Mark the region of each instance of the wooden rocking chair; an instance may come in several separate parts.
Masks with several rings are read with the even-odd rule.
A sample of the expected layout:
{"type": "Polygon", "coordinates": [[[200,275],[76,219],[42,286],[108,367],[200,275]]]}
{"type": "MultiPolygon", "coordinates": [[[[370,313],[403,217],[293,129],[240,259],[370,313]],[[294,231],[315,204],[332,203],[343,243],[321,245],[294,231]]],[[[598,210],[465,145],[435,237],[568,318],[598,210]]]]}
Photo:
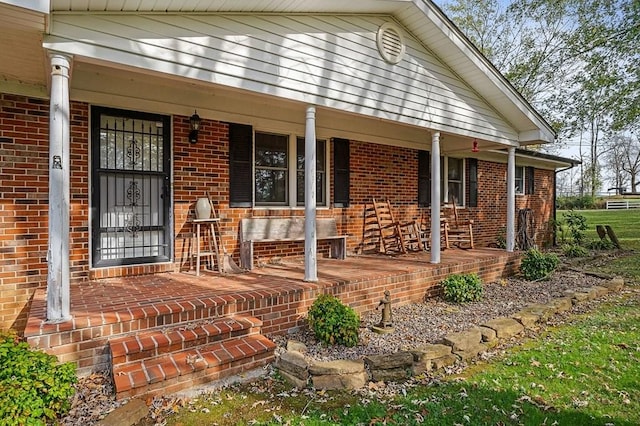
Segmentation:
{"type": "MultiPolygon", "coordinates": [[[[428,219],[423,212],[418,228],[422,247],[425,251],[429,251],[431,248],[431,224],[429,219],[428,219]]],[[[441,228],[440,232],[441,246],[441,250],[450,248],[448,236],[448,222],[441,211],[440,220],[441,228]]]]}
{"type": "Polygon", "coordinates": [[[386,254],[397,254],[406,253],[407,250],[419,250],[422,248],[418,224],[414,221],[403,223],[396,221],[393,215],[389,201],[379,202],[373,199],[373,203],[380,237],[380,248],[386,254]]]}
{"type": "Polygon", "coordinates": [[[473,219],[464,220],[459,217],[455,201],[450,204],[443,207],[449,210],[453,213],[444,219],[443,218],[446,244],[448,249],[450,245],[454,245],[460,248],[470,249],[474,249],[473,232],[473,219]]]}

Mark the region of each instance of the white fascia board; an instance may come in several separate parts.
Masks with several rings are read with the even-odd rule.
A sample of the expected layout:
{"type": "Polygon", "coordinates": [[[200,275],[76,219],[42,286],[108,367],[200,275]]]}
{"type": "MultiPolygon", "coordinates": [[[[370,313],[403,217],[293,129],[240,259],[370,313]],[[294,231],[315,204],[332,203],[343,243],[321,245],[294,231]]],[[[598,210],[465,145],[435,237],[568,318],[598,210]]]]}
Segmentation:
{"type": "Polygon", "coordinates": [[[63,0],[52,0],[53,10],[68,12],[130,12],[173,13],[278,13],[392,13],[400,5],[410,3],[414,0],[358,0],[354,1],[334,0],[255,0],[251,1],[229,0],[216,0],[146,1],[142,0],[126,1],[122,0],[114,1],[63,0]]]}
{"type": "MultiPolygon", "coordinates": [[[[492,64],[479,51],[455,25],[446,16],[441,10],[428,0],[413,0],[413,5],[441,31],[441,32],[458,51],[480,71],[480,77],[486,79],[492,85],[501,92],[505,99],[509,101],[517,110],[524,114],[527,118],[531,122],[542,131],[545,130],[549,133],[555,135],[554,131],[544,119],[539,114],[492,64]]],[[[497,110],[506,108],[506,106],[497,110]]]]}
{"type": "MultiPolygon", "coordinates": [[[[540,169],[553,170],[558,170],[563,169],[572,165],[569,158],[566,162],[559,159],[544,158],[528,155],[517,150],[516,155],[516,166],[532,166],[540,169]]],[[[500,149],[491,150],[484,153],[481,159],[501,163],[507,163],[508,157],[507,151],[500,149]]]]}
{"type": "Polygon", "coordinates": [[[0,0],[0,3],[3,3],[15,6],[21,8],[45,14],[50,14],[50,0],[0,0]]]}

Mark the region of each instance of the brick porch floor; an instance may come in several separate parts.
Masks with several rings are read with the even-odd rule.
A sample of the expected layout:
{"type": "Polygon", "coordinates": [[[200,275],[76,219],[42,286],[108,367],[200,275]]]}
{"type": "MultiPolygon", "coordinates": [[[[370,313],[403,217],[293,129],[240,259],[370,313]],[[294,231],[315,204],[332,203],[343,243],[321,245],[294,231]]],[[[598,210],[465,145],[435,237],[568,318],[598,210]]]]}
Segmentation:
{"type": "Polygon", "coordinates": [[[483,248],[471,250],[447,250],[442,252],[442,263],[435,265],[430,263],[429,253],[416,253],[393,257],[379,255],[351,256],[344,260],[318,258],[318,283],[304,282],[304,265],[302,260],[289,260],[284,263],[258,268],[248,273],[223,276],[212,272],[203,273],[198,277],[193,273],[169,273],[97,280],[71,286],[71,312],[73,320],[65,323],[51,324],[46,322],[46,295],[44,290],[37,291],[33,300],[25,332],[25,336],[30,344],[57,355],[61,361],[75,361],[80,375],[110,367],[109,340],[146,330],[157,329],[209,319],[242,315],[254,317],[262,321],[262,333],[281,333],[301,325],[308,308],[319,294],[329,291],[361,314],[375,308],[385,289],[390,290],[393,303],[399,305],[422,300],[438,292],[437,283],[452,273],[477,272],[486,283],[512,274],[520,263],[520,254],[496,249],[483,248]]]}

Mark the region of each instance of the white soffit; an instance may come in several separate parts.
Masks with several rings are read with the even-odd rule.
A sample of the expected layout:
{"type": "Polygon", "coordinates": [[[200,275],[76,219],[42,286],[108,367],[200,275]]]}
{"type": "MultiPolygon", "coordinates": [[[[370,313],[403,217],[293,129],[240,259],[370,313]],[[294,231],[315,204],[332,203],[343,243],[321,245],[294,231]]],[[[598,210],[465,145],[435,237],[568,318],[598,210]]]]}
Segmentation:
{"type": "Polygon", "coordinates": [[[43,62],[45,55],[42,44],[45,27],[46,14],[21,7],[14,6],[0,0],[0,52],[2,52],[2,59],[0,63],[0,88],[4,91],[20,94],[26,94],[34,96],[42,96],[46,94],[45,86],[47,78],[46,67],[43,62]]]}

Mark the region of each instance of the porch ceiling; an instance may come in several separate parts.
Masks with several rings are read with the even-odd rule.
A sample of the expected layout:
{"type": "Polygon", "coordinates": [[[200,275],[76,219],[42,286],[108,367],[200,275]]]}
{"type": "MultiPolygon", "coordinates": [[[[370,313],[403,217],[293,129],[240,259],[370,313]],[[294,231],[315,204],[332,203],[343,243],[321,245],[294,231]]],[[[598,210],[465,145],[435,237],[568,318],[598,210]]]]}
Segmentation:
{"type": "Polygon", "coordinates": [[[47,74],[43,59],[46,55],[42,45],[46,24],[46,14],[41,13],[21,8],[0,2],[0,43],[2,54],[2,61],[0,61],[0,88],[11,93],[16,91],[15,87],[22,86],[21,93],[26,89],[29,94],[39,96],[46,96],[46,90],[47,74]]]}

